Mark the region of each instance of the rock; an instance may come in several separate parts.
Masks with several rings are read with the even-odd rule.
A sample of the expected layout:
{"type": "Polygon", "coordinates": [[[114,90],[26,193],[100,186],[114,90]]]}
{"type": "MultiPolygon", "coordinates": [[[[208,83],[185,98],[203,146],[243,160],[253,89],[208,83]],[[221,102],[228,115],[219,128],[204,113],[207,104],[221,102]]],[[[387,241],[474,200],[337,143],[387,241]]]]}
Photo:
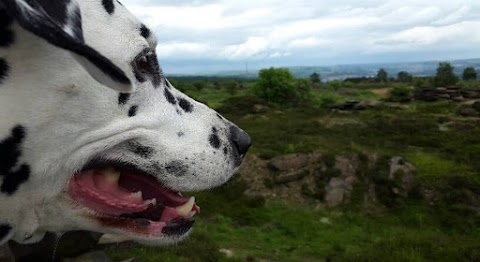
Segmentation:
{"type": "Polygon", "coordinates": [[[331,220],[327,217],[323,217],[320,219],[320,223],[328,225],[331,225],[332,224],[331,220]]]}
{"type": "Polygon", "coordinates": [[[345,184],[346,188],[350,191],[353,190],[354,183],[355,184],[358,180],[359,179],[355,176],[350,176],[345,179],[345,184]]]}
{"type": "Polygon", "coordinates": [[[357,154],[351,154],[353,155],[345,156],[336,156],[335,159],[335,168],[341,171],[341,177],[345,178],[350,177],[355,177],[359,167],[360,163],[360,161],[357,154]]]}
{"type": "Polygon", "coordinates": [[[366,101],[361,101],[354,105],[354,109],[357,110],[364,110],[373,108],[377,108],[381,106],[382,106],[382,102],[378,101],[372,101],[364,100],[366,101]]]}
{"type": "Polygon", "coordinates": [[[480,98],[480,90],[476,90],[470,89],[468,90],[462,90],[461,92],[464,97],[467,98],[473,99],[480,98]]]}
{"type": "Polygon", "coordinates": [[[269,167],[275,171],[284,172],[298,171],[299,170],[303,168],[307,167],[308,164],[310,159],[308,154],[291,154],[289,155],[281,156],[273,158],[269,163],[269,167]]]}
{"type": "Polygon", "coordinates": [[[456,96],[451,99],[455,102],[464,102],[465,100],[465,98],[464,97],[460,95],[461,96],[456,96]]]}
{"type": "Polygon", "coordinates": [[[439,199],[440,201],[440,193],[434,190],[428,189],[423,189],[421,193],[424,199],[431,205],[435,204],[439,199]]]}
{"type": "Polygon", "coordinates": [[[403,197],[407,197],[411,190],[415,188],[417,184],[414,174],[415,170],[416,170],[414,166],[410,163],[404,161],[402,157],[397,156],[390,159],[390,164],[389,179],[397,182],[398,188],[394,188],[392,189],[394,193],[403,197]]]}
{"type": "Polygon", "coordinates": [[[277,176],[275,179],[275,183],[278,184],[284,184],[297,181],[300,180],[309,175],[309,172],[306,170],[300,169],[302,170],[292,172],[284,175],[277,176]]]}
{"type": "Polygon", "coordinates": [[[267,107],[265,105],[259,104],[255,104],[253,107],[253,111],[256,113],[261,113],[266,111],[267,107]]]}
{"type": "Polygon", "coordinates": [[[88,253],[79,256],[75,258],[65,259],[61,261],[63,262],[112,262],[112,260],[107,256],[105,252],[101,251],[96,251],[88,253]]]}
{"type": "Polygon", "coordinates": [[[347,191],[344,180],[340,178],[334,177],[335,178],[331,178],[328,184],[325,188],[326,192],[325,197],[325,201],[328,207],[330,208],[335,207],[343,203],[344,199],[345,192],[347,191]]]}
{"type": "Polygon", "coordinates": [[[218,251],[224,255],[224,256],[228,258],[232,258],[234,256],[234,252],[232,250],[226,249],[221,249],[218,251]]]}
{"type": "Polygon", "coordinates": [[[464,117],[475,117],[479,115],[479,112],[473,108],[471,107],[464,107],[460,109],[459,114],[464,117]]]}

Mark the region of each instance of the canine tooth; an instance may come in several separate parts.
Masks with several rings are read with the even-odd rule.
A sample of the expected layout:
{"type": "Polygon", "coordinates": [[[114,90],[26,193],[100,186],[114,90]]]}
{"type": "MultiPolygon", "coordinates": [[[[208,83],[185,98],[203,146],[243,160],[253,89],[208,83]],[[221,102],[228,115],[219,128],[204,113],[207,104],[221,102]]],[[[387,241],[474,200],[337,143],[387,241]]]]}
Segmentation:
{"type": "Polygon", "coordinates": [[[142,191],[139,191],[131,194],[134,198],[142,201],[143,200],[142,191]]]}
{"type": "Polygon", "coordinates": [[[189,215],[192,210],[193,207],[195,203],[195,199],[196,198],[192,197],[186,203],[181,206],[177,207],[176,209],[178,214],[185,217],[189,215]]]}
{"type": "Polygon", "coordinates": [[[121,174],[119,174],[121,173],[113,168],[107,168],[102,171],[102,172],[105,177],[107,180],[108,181],[112,183],[118,183],[119,178],[121,174]]]}
{"type": "Polygon", "coordinates": [[[150,205],[150,204],[154,206],[157,204],[157,199],[155,198],[148,200],[145,202],[145,204],[150,205]]]}
{"type": "Polygon", "coordinates": [[[188,217],[192,218],[191,217],[195,216],[197,212],[195,211],[191,211],[188,216],[188,217]]]}

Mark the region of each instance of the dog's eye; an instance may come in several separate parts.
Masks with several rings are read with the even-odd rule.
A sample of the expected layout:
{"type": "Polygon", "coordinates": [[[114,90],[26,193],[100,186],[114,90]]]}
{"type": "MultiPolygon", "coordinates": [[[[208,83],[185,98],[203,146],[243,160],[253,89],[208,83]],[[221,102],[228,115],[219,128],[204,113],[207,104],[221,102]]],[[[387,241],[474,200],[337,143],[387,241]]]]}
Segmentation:
{"type": "Polygon", "coordinates": [[[146,74],[150,72],[150,65],[149,60],[147,56],[140,56],[135,62],[137,70],[142,73],[146,74]]]}

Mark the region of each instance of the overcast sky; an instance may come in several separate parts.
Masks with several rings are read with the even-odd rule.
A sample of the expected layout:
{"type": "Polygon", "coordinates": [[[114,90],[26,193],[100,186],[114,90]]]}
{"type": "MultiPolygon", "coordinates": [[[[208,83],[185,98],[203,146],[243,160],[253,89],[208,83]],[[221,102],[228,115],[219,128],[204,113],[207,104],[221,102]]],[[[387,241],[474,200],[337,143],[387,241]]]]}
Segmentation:
{"type": "Polygon", "coordinates": [[[479,58],[480,42],[480,0],[474,0],[338,0],[333,1],[321,0],[255,0],[125,0],[121,2],[154,31],[159,39],[158,54],[162,67],[167,74],[182,73],[199,73],[216,71],[277,66],[354,64],[361,63],[396,62],[435,60],[448,60],[468,58],[479,58]]]}

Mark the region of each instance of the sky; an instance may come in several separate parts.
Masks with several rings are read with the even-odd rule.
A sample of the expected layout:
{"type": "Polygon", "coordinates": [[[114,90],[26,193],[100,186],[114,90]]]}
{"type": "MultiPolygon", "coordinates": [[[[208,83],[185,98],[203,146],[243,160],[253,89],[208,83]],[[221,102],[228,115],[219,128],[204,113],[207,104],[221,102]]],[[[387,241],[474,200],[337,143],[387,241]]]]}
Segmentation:
{"type": "Polygon", "coordinates": [[[154,31],[160,41],[156,51],[165,74],[197,74],[235,70],[251,70],[268,67],[305,66],[429,61],[480,58],[480,0],[474,0],[337,0],[292,0],[288,1],[268,0],[125,0],[121,2],[134,14],[154,31]]]}

